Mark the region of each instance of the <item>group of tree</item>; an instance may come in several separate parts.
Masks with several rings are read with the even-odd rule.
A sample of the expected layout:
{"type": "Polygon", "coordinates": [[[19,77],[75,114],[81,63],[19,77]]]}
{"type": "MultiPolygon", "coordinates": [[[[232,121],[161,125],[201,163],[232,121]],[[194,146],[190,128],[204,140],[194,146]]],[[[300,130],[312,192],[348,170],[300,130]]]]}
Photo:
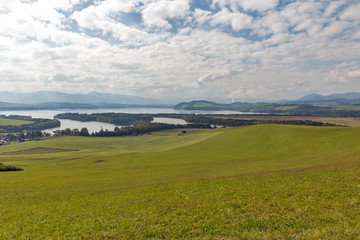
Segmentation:
{"type": "Polygon", "coordinates": [[[179,118],[183,119],[189,123],[206,124],[227,127],[244,126],[260,124],[279,124],[294,125],[317,126],[337,126],[336,124],[326,123],[321,122],[317,121],[307,120],[282,120],[260,119],[262,120],[256,119],[238,119],[230,117],[225,119],[224,115],[213,115],[191,114],[157,114],[157,116],[175,118],[179,118]]]}
{"type": "MultiPolygon", "coordinates": [[[[21,141],[29,140],[38,139],[45,137],[49,137],[52,135],[49,133],[43,132],[39,130],[35,130],[31,131],[27,131],[21,132],[19,134],[15,135],[14,136],[16,140],[21,141]]],[[[12,139],[14,139],[13,137],[12,139]]]]}
{"type": "Polygon", "coordinates": [[[117,113],[95,113],[89,114],[83,113],[85,114],[77,113],[62,113],[64,114],[59,114],[55,116],[55,118],[62,119],[68,119],[77,121],[86,122],[94,121],[108,123],[116,125],[126,126],[135,125],[141,125],[146,123],[150,123],[153,119],[153,116],[150,114],[139,114],[117,113]]]}
{"type": "Polygon", "coordinates": [[[63,130],[57,130],[53,132],[54,134],[54,136],[90,136],[90,135],[87,128],[84,127],[83,129],[82,127],[80,131],[78,128],[70,129],[71,128],[67,128],[63,130]]]}

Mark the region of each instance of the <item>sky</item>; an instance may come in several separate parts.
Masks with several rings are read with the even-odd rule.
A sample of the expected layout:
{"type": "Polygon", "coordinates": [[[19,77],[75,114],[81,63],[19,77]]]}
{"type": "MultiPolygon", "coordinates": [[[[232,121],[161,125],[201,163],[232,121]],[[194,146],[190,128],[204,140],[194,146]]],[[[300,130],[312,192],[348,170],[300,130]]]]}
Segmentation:
{"type": "Polygon", "coordinates": [[[74,93],[87,93],[95,91],[103,93],[113,93],[157,98],[208,99],[212,98],[247,99],[293,99],[314,93],[328,95],[333,93],[360,92],[360,2],[356,0],[323,1],[302,0],[116,0],[0,0],[0,91],[36,92],[41,90],[74,93]]]}

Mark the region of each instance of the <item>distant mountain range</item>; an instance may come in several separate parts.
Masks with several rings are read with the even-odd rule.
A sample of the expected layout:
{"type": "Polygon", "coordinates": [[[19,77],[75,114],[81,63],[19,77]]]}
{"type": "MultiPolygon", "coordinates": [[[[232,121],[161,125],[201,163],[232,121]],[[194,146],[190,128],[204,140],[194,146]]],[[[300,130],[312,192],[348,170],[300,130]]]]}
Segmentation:
{"type": "MultiPolygon", "coordinates": [[[[97,92],[93,92],[88,94],[78,94],[64,93],[52,91],[38,91],[40,92],[28,93],[0,92],[0,110],[7,110],[14,109],[18,110],[33,109],[85,109],[108,108],[143,107],[172,107],[174,103],[175,99],[173,101],[117,94],[106,94],[97,92]]],[[[295,100],[280,100],[276,102],[272,101],[251,102],[241,101],[243,102],[223,103],[200,100],[201,101],[183,102],[175,105],[174,109],[193,110],[222,110],[253,111],[269,105],[309,104],[321,106],[348,105],[360,105],[360,93],[352,92],[347,93],[324,96],[317,94],[311,94],[295,100]]]]}
{"type": "Polygon", "coordinates": [[[226,110],[243,111],[247,111],[251,109],[261,107],[267,105],[267,103],[255,103],[239,102],[235,102],[230,104],[226,104],[218,103],[202,100],[198,101],[184,102],[178,104],[174,106],[174,109],[181,110],[203,110],[207,111],[226,110]]]}
{"type": "Polygon", "coordinates": [[[106,94],[94,92],[87,94],[74,94],[57,92],[49,91],[38,91],[40,92],[28,93],[0,92],[0,102],[2,102],[28,104],[55,103],[65,103],[92,104],[130,104],[151,105],[155,105],[164,104],[164,102],[156,99],[125,95],[117,94],[106,94]]]}
{"type": "Polygon", "coordinates": [[[319,101],[326,101],[338,99],[353,100],[355,100],[360,99],[360,93],[352,92],[347,92],[349,93],[337,94],[333,94],[326,96],[325,96],[318,94],[312,94],[308,95],[293,101],[298,102],[319,101]]]}
{"type": "Polygon", "coordinates": [[[231,110],[249,112],[256,112],[276,114],[308,115],[328,115],[334,116],[337,114],[343,116],[358,116],[360,113],[360,93],[353,93],[335,94],[324,96],[317,94],[313,94],[305,96],[296,100],[284,100],[276,102],[260,102],[254,103],[240,102],[236,102],[229,104],[224,104],[201,100],[201,101],[182,102],[174,106],[175,109],[184,110],[208,110],[212,111],[219,110],[231,110]]]}

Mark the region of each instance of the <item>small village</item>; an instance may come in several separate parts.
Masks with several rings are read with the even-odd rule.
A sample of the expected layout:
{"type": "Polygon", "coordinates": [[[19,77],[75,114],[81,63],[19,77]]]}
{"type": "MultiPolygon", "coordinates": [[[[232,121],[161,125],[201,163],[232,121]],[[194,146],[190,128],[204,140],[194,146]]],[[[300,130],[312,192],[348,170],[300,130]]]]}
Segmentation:
{"type": "Polygon", "coordinates": [[[37,131],[32,131],[26,132],[26,131],[19,133],[0,133],[0,146],[5,145],[16,142],[18,143],[31,141],[40,139],[43,137],[49,137],[51,136],[50,133],[42,133],[41,131],[35,130],[37,131]]]}
{"type": "Polygon", "coordinates": [[[0,133],[0,146],[3,145],[7,144],[16,140],[17,140],[17,136],[13,134],[5,133],[0,133]]]}

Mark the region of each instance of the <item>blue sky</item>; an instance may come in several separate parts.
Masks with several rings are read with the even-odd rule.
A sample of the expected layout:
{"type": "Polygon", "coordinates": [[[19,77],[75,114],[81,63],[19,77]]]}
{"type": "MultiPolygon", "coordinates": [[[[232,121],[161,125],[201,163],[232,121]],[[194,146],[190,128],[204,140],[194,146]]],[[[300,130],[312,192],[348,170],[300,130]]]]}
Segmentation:
{"type": "Polygon", "coordinates": [[[52,90],[76,93],[86,93],[94,91],[160,98],[205,99],[215,98],[248,99],[292,99],[313,93],[327,94],[354,91],[360,91],[360,2],[353,0],[325,1],[247,0],[87,0],[2,0],[0,4],[0,81],[1,91],[17,91],[30,92],[42,90],[52,90]]]}

